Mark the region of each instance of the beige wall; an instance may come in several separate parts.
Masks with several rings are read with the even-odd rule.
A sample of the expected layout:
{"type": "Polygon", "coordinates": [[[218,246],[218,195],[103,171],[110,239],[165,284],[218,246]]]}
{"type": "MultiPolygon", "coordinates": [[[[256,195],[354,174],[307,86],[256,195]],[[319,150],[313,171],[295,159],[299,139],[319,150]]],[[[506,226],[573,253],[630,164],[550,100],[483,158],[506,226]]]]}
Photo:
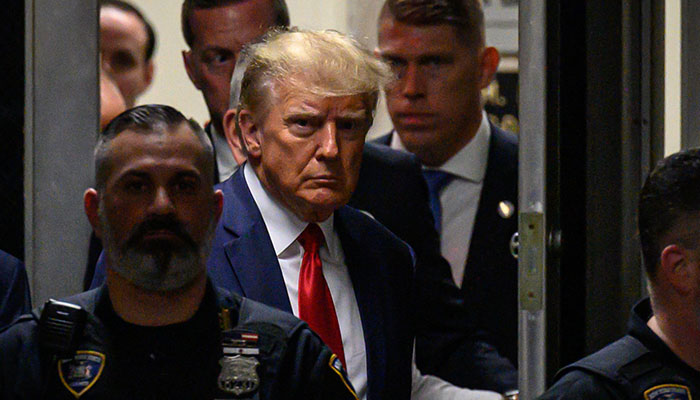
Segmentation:
{"type": "Polygon", "coordinates": [[[664,112],[664,154],[668,155],[681,150],[681,45],[682,41],[681,30],[681,0],[666,0],[665,7],[665,64],[664,101],[665,105],[664,112]]]}
{"type": "MultiPolygon", "coordinates": [[[[182,60],[181,52],[187,48],[180,29],[180,8],[183,0],[131,0],[133,4],[139,8],[154,25],[158,39],[155,57],[156,69],[154,81],[150,88],[139,100],[139,104],[162,103],[171,105],[179,109],[187,116],[192,117],[202,124],[209,119],[207,110],[201,94],[196,90],[187,77],[182,60]]],[[[376,42],[376,31],[375,20],[382,2],[375,0],[357,0],[353,1],[335,0],[287,0],[292,24],[301,27],[313,29],[333,29],[343,32],[350,32],[360,41],[373,47],[376,42]]],[[[373,130],[380,133],[387,132],[392,125],[384,112],[378,112],[373,130]]]]}
{"type": "Polygon", "coordinates": [[[208,121],[208,113],[202,97],[188,79],[182,59],[181,52],[187,48],[180,29],[180,7],[183,1],[177,0],[131,0],[132,3],[142,11],[154,26],[157,37],[157,44],[155,56],[155,73],[154,82],[146,93],[140,97],[138,104],[161,103],[171,105],[180,110],[188,117],[192,117],[201,123],[208,121]]]}

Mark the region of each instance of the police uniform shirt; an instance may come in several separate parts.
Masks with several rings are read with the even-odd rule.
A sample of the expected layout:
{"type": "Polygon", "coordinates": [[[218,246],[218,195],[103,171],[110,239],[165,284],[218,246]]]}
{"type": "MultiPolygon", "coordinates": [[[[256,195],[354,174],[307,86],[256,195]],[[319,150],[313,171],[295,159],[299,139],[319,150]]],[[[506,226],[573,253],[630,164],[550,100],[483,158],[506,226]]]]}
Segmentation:
{"type": "Polygon", "coordinates": [[[328,398],[350,400],[357,399],[336,359],[330,351],[306,325],[285,313],[216,289],[208,282],[204,299],[193,317],[187,321],[162,327],[144,327],[125,322],[114,312],[105,286],[67,299],[81,305],[87,312],[87,321],[75,350],[67,356],[56,357],[52,352],[40,351],[37,318],[34,314],[25,316],[0,335],[0,399],[216,399],[231,398],[264,400],[273,399],[311,399],[328,398]],[[241,341],[250,344],[242,348],[241,341]],[[225,319],[231,323],[226,328],[225,319]]]}
{"type": "Polygon", "coordinates": [[[150,398],[213,398],[217,390],[216,383],[221,355],[220,333],[218,310],[213,290],[208,289],[205,298],[194,316],[187,321],[165,326],[153,327],[134,325],[123,320],[114,312],[109,296],[104,296],[96,309],[96,314],[110,332],[114,340],[107,362],[112,363],[117,373],[110,385],[125,394],[131,393],[150,398]]]}
{"type": "Polygon", "coordinates": [[[652,314],[651,304],[648,298],[638,303],[634,308],[630,319],[628,335],[594,354],[565,368],[556,375],[561,378],[543,395],[538,399],[542,400],[559,399],[621,399],[670,400],[675,399],[686,400],[700,398],[700,372],[692,368],[675,355],[665,343],[646,325],[652,314]]]}

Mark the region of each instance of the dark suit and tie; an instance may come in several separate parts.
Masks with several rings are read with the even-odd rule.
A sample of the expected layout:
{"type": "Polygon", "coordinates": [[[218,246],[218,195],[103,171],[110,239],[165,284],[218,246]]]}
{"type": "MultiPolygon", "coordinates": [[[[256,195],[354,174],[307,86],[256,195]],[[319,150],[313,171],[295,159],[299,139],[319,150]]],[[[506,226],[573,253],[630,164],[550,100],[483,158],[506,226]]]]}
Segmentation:
{"type": "MultiPolygon", "coordinates": [[[[413,155],[384,146],[388,139],[387,135],[376,142],[366,143],[357,187],[350,201],[349,206],[368,212],[391,231],[409,244],[416,253],[415,293],[418,300],[415,317],[417,330],[416,347],[417,364],[423,373],[433,374],[463,387],[494,390],[502,393],[517,387],[517,356],[511,361],[503,357],[499,352],[492,334],[486,329],[478,328],[477,315],[474,307],[466,305],[468,291],[464,288],[458,289],[453,282],[448,263],[440,254],[440,244],[428,201],[428,189],[422,176],[420,164],[413,155]]],[[[485,221],[483,227],[503,225],[502,221],[485,221]]],[[[491,177],[488,184],[498,184],[499,177],[491,177]]],[[[508,177],[510,181],[517,180],[517,175],[508,177]]],[[[507,278],[517,285],[517,278],[507,278]]],[[[504,227],[510,230],[514,226],[510,224],[504,227]]],[[[506,330],[512,328],[513,324],[507,324],[506,330]]],[[[474,251],[484,251],[484,246],[474,251]]],[[[496,211],[497,201],[492,210],[496,211]]],[[[498,163],[504,163],[499,157],[498,163]]],[[[479,288],[480,292],[488,288],[479,288]]],[[[517,317],[515,329],[517,333],[517,317]]]]}
{"type": "MultiPolygon", "coordinates": [[[[517,230],[517,208],[510,209],[510,215],[502,215],[498,212],[500,204],[508,201],[514,208],[517,204],[518,156],[517,137],[490,124],[491,133],[488,149],[487,166],[475,219],[462,286],[460,292],[467,307],[473,311],[476,325],[484,331],[484,340],[497,348],[499,353],[507,357],[513,364],[517,366],[517,336],[518,328],[517,305],[517,262],[510,253],[509,243],[512,236],[517,230]]],[[[438,375],[451,381],[457,377],[458,365],[443,364],[438,375]]],[[[390,145],[391,135],[387,135],[378,139],[376,143],[390,145]]]]}

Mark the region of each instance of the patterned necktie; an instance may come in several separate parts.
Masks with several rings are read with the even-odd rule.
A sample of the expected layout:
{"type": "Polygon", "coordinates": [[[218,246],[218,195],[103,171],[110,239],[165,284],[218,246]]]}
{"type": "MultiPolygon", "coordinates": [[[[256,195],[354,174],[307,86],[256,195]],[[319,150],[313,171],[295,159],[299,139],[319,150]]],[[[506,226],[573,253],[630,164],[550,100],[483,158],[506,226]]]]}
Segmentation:
{"type": "Polygon", "coordinates": [[[300,319],[306,321],[309,325],[321,338],[346,366],[340,330],[332,297],[323,274],[322,263],[319,253],[320,247],[323,241],[323,233],[318,225],[312,223],[299,235],[298,240],[304,249],[304,253],[300,269],[298,301],[300,319]]]}
{"type": "Polygon", "coordinates": [[[423,170],[423,174],[428,185],[430,206],[434,219],[435,227],[440,237],[441,235],[441,223],[442,213],[439,195],[442,189],[451,181],[452,175],[446,172],[438,170],[423,170]]]}

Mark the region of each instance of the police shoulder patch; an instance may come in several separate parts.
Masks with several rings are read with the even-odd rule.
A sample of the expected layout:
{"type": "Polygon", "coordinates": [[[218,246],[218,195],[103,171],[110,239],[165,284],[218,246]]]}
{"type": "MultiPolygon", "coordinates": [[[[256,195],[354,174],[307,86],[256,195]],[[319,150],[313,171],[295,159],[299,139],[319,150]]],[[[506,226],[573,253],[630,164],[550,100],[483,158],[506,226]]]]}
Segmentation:
{"type": "Polygon", "coordinates": [[[330,358],[328,364],[331,369],[336,373],[342,382],[354,398],[357,400],[358,398],[352,386],[349,382],[341,361],[334,353],[330,358]]]}
{"type": "Polygon", "coordinates": [[[71,358],[60,359],[57,364],[59,377],[63,385],[77,398],[81,396],[95,384],[99,378],[104,368],[105,362],[105,355],[95,351],[80,350],[71,358]]]}
{"type": "Polygon", "coordinates": [[[644,393],[644,398],[647,400],[692,400],[689,388],[686,386],[675,384],[664,384],[649,388],[644,393]]]}

